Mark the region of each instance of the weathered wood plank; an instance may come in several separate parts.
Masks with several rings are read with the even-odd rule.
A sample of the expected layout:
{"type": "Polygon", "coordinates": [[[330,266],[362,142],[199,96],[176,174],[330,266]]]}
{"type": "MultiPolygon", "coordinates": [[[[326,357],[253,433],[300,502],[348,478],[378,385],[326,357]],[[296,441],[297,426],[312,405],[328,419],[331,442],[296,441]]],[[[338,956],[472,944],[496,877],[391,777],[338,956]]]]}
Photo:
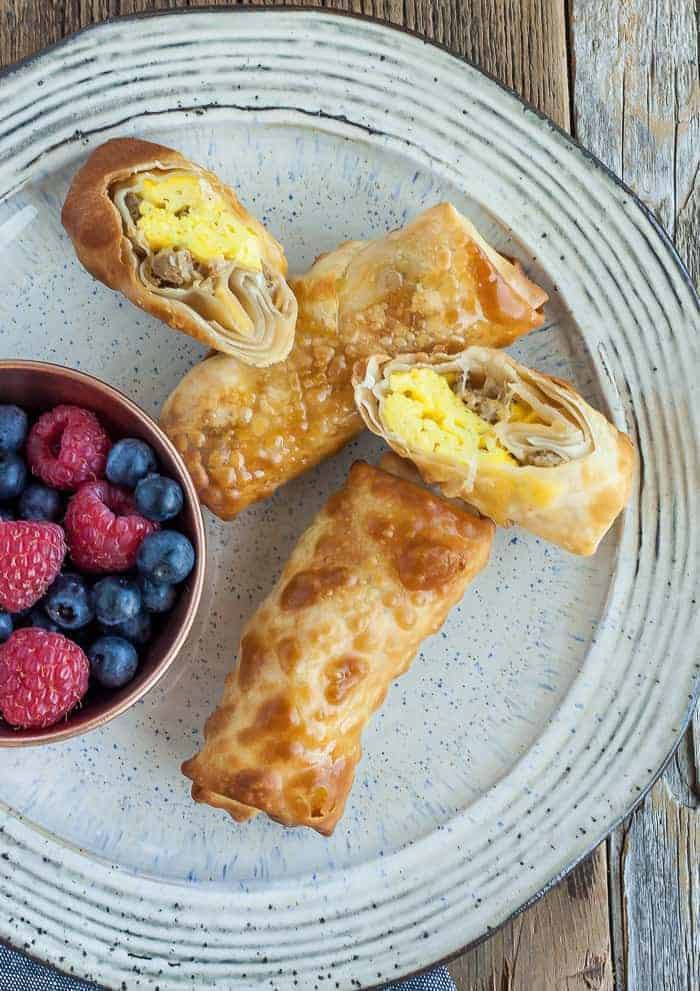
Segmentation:
{"type": "Polygon", "coordinates": [[[615,991],[627,991],[626,974],[627,976],[626,941],[623,935],[626,930],[625,904],[622,895],[622,880],[626,831],[623,827],[611,833],[606,845],[608,870],[609,927],[615,991]]]}
{"type": "MultiPolygon", "coordinates": [[[[405,25],[466,56],[515,89],[562,125],[568,127],[568,107],[565,0],[474,0],[469,6],[461,0],[288,0],[288,6],[308,5],[354,11],[405,25]]],[[[226,0],[160,0],[155,4],[148,0],[66,0],[62,3],[39,0],[0,0],[0,64],[5,65],[24,57],[78,29],[106,18],[148,10],[211,5],[228,5],[226,0]]],[[[253,5],[271,5],[279,0],[253,0],[253,5]]]]}
{"type": "MultiPolygon", "coordinates": [[[[696,282],[700,277],[700,191],[697,184],[700,165],[700,86],[698,78],[698,32],[693,0],[573,0],[571,30],[575,60],[574,97],[574,128],[578,138],[630,184],[670,233],[696,282]]],[[[609,841],[610,899],[617,989],[694,989],[700,986],[700,813],[698,809],[700,769],[700,723],[698,716],[664,777],[637,812],[609,841]]]]}
{"type": "Polygon", "coordinates": [[[576,107],[574,127],[577,137],[629,183],[676,241],[693,271],[700,276],[700,248],[692,232],[697,223],[700,200],[698,181],[700,134],[700,93],[698,82],[696,14],[691,0],[575,0],[572,10],[572,31],[575,72],[574,100],[576,107]]]}
{"type": "Polygon", "coordinates": [[[679,803],[671,793],[667,780],[662,780],[654,789],[642,807],[622,829],[621,881],[626,941],[624,949],[628,988],[693,989],[700,987],[700,831],[697,808],[690,809],[679,803]]]}
{"type": "Polygon", "coordinates": [[[445,43],[515,90],[565,128],[569,128],[569,103],[565,4],[564,0],[474,0],[468,5],[459,0],[448,0],[444,3],[427,3],[423,0],[405,0],[406,26],[445,43]]]}
{"type": "Polygon", "coordinates": [[[565,879],[525,913],[515,919],[486,942],[448,966],[460,991],[613,991],[613,977],[608,928],[607,876],[605,848],[601,845],[592,856],[581,864],[565,879]]]}

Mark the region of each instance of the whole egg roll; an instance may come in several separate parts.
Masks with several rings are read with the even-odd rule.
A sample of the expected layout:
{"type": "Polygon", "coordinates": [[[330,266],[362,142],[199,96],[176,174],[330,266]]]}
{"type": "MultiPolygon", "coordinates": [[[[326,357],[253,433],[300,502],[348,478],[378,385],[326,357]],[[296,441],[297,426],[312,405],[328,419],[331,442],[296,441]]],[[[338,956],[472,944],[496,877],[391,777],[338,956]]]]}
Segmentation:
{"type": "Polygon", "coordinates": [[[287,263],[281,246],[241,204],[233,190],[212,173],[185,159],[179,152],[150,142],[130,138],[110,140],[97,148],[74,177],[62,211],[62,220],[81,262],[91,274],[173,328],[246,363],[263,367],[285,359],[292,347],[297,311],[296,300],[286,281],[287,263]]]}
{"type": "Polygon", "coordinates": [[[401,230],[370,242],[350,242],[319,258],[307,274],[290,282],[300,304],[295,343],[287,360],[262,371],[218,355],[193,367],[163,405],[161,423],[186,461],[201,500],[222,519],[232,519],[248,505],[272,494],[278,487],[333,454],[361,430],[362,422],[355,407],[351,378],[354,361],[380,351],[391,354],[414,350],[452,352],[473,341],[502,347],[542,323],[546,293],[525,277],[520,269],[488,247],[471,223],[447,203],[427,210],[401,230]]]}
{"type": "Polygon", "coordinates": [[[410,354],[394,357],[378,354],[356,364],[354,375],[355,399],[367,427],[386,441],[397,454],[414,462],[426,482],[438,485],[444,496],[461,498],[503,526],[515,523],[576,554],[591,555],[629,498],[635,456],[632,441],[583,400],[567,382],[527,368],[499,350],[475,346],[453,356],[410,354]]]}
{"type": "Polygon", "coordinates": [[[393,680],[407,670],[422,641],[442,625],[451,607],[461,598],[467,585],[488,560],[494,529],[493,523],[456,508],[423,488],[361,462],[354,463],[344,488],[333,496],[299,541],[278,582],[243,630],[237,666],[227,679],[220,706],[206,723],[204,748],[183,766],[183,773],[193,781],[192,798],[226,810],[240,822],[260,811],[288,826],[308,826],[328,836],[341,818],[361,754],[361,733],[375,710],[381,705],[393,680]]]}

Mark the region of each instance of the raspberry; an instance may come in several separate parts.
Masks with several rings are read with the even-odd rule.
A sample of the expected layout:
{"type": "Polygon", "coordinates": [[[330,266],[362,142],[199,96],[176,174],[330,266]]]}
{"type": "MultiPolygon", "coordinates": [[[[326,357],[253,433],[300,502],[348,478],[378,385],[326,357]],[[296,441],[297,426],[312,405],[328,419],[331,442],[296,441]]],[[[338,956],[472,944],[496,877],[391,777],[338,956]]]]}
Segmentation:
{"type": "Polygon", "coordinates": [[[40,599],[59,573],[67,549],[63,529],[55,523],[23,521],[0,521],[0,608],[12,613],[17,613],[32,606],[40,599]]]}
{"type": "Polygon", "coordinates": [[[60,634],[28,627],[17,630],[0,648],[0,713],[7,723],[17,728],[48,727],[67,715],[87,692],[90,666],[86,655],[77,644],[60,634]]]}
{"type": "Polygon", "coordinates": [[[27,457],[33,473],[41,478],[44,483],[58,489],[72,491],[77,489],[83,482],[104,477],[107,455],[111,445],[110,439],[94,413],[76,406],[60,405],[42,415],[30,430],[26,447],[27,457]]]}
{"type": "Polygon", "coordinates": [[[133,498],[126,490],[105,481],[84,483],[69,502],[65,519],[65,524],[71,558],[79,569],[95,573],[124,571],[134,566],[138,550],[143,539],[149,534],[158,529],[158,525],[136,514],[133,498]]]}

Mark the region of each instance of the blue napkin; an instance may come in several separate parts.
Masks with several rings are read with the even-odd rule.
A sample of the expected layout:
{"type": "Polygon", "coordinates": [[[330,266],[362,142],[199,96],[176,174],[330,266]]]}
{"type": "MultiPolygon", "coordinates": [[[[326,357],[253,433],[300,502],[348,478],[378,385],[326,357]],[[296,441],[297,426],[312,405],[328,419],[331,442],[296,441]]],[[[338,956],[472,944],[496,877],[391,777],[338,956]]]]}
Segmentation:
{"type": "MultiPolygon", "coordinates": [[[[0,943],[0,990],[5,991],[99,991],[98,986],[60,973],[46,966],[36,963],[25,955],[10,949],[0,943]]],[[[392,991],[456,991],[455,986],[445,968],[441,967],[430,972],[413,977],[391,986],[392,991]]]]}

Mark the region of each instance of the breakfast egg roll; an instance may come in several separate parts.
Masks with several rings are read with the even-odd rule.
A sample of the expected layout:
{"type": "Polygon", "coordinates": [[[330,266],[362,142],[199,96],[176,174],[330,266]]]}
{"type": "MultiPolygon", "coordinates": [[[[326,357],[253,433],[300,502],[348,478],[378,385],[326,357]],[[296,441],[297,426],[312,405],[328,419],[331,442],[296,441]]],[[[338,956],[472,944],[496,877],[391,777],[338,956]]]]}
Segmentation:
{"type": "Polygon", "coordinates": [[[402,229],[370,242],[352,241],[319,258],[305,275],[290,281],[300,305],[295,344],[287,360],[263,371],[219,355],[196,365],[177,386],[164,405],[160,422],[183,456],[202,501],[222,519],[232,519],[248,505],[272,494],[278,487],[333,454],[361,430],[362,422],[355,407],[351,378],[354,361],[380,351],[395,355],[407,351],[456,351],[473,341],[502,347],[542,323],[546,293],[525,277],[521,270],[487,245],[470,222],[447,203],[427,210],[402,229]]]}
{"type": "Polygon", "coordinates": [[[74,177],[62,211],[62,222],[84,267],[96,278],[160,320],[219,351],[256,366],[267,366],[286,358],[292,346],[297,313],[297,302],[286,281],[287,265],[282,247],[240,203],[235,193],[214,174],[185,159],[178,151],[138,139],[112,139],[97,148],[74,177]]]}
{"type": "Polygon", "coordinates": [[[193,799],[227,811],[240,822],[261,811],[286,826],[308,826],[328,836],[341,818],[361,754],[361,735],[372,714],[381,705],[393,680],[406,671],[424,638],[438,630],[472,578],[487,562],[495,528],[493,523],[452,506],[423,488],[358,461],[354,464],[344,487],[333,495],[298,542],[276,585],[243,630],[237,665],[226,681],[221,705],[206,723],[203,749],[183,766],[183,773],[193,781],[193,799]]]}
{"type": "Polygon", "coordinates": [[[384,438],[397,454],[414,462],[426,483],[437,484],[444,496],[461,498],[504,527],[514,523],[576,554],[591,555],[629,498],[634,462],[633,442],[584,401],[567,382],[527,368],[500,351],[476,345],[452,356],[435,354],[375,355],[356,364],[353,379],[357,406],[369,430],[384,438]]]}

